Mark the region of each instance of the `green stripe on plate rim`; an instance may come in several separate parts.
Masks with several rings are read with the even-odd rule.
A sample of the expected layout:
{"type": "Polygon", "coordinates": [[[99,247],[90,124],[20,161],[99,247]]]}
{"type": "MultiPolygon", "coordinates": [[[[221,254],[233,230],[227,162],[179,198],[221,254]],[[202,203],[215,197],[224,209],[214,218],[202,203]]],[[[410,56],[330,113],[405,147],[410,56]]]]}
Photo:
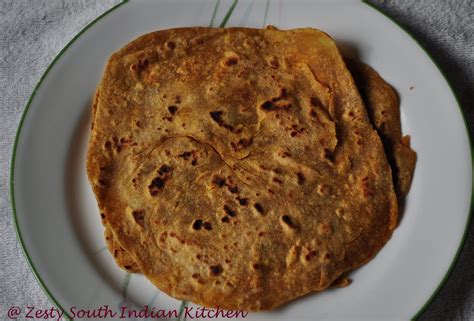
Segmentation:
{"type": "Polygon", "coordinates": [[[51,69],[69,47],[86,31],[101,19],[124,4],[128,2],[128,0],[123,0],[122,2],[111,8],[95,19],[85,27],[76,35],[72,38],[53,60],[41,77],[34,89],[21,116],[15,137],[12,154],[10,172],[10,199],[15,227],[16,232],[24,255],[30,268],[44,292],[53,304],[64,313],[64,317],[69,320],[73,320],[67,312],[60,304],[49,290],[37,271],[27,250],[19,227],[16,208],[14,189],[14,177],[15,163],[17,147],[22,128],[32,102],[38,90],[51,69]]]}
{"type": "MultiPolygon", "coordinates": [[[[472,141],[470,127],[466,119],[466,116],[462,108],[458,97],[454,90],[452,85],[446,76],[443,70],[432,56],[423,46],[411,33],[408,29],[395,20],[387,14],[382,11],[374,5],[366,0],[362,0],[362,2],[381,14],[391,21],[409,36],[426,54],[437,68],[440,73],[443,77],[448,85],[451,92],[455,98],[458,108],[461,113],[467,134],[471,153],[471,168],[473,168],[474,162],[474,152],[472,146],[472,141]]],[[[449,277],[455,266],[455,265],[459,258],[467,238],[469,227],[471,226],[474,198],[474,184],[471,186],[471,199],[468,217],[461,241],[456,252],[455,256],[448,269],[445,275],[432,294],[425,303],[411,319],[412,320],[417,320],[434,300],[438,293],[439,293],[449,277]]],[[[472,181],[474,183],[474,176],[473,174],[472,181]]]]}
{"type": "Polygon", "coordinates": [[[232,14],[238,2],[238,0],[234,0],[230,8],[226,14],[223,20],[219,26],[221,28],[225,27],[227,23],[228,20],[232,14]]]}
{"type": "MultiPolygon", "coordinates": [[[[53,304],[59,309],[64,312],[65,319],[72,320],[68,313],[59,303],[49,290],[37,271],[29,254],[25,246],[19,226],[16,209],[14,189],[14,173],[17,147],[22,128],[27,114],[33,100],[38,90],[51,69],[68,48],[86,31],[101,19],[116,9],[127,3],[129,0],[123,0],[122,2],[111,8],[95,19],[80,31],[77,35],[72,38],[53,60],[41,77],[34,89],[21,116],[17,131],[15,136],[12,154],[10,170],[10,199],[16,233],[24,255],[30,268],[44,292],[53,304]]],[[[472,141],[468,124],[463,110],[460,104],[459,99],[445,74],[433,57],[406,28],[372,4],[366,0],[362,0],[362,2],[378,12],[391,21],[409,36],[427,55],[431,60],[445,80],[457,102],[457,106],[462,116],[467,133],[471,154],[471,167],[473,167],[474,157],[474,152],[472,148],[472,141]]],[[[433,293],[421,308],[412,318],[412,320],[417,320],[433,301],[449,277],[458,259],[466,241],[468,232],[472,219],[472,214],[474,199],[474,186],[472,186],[470,208],[468,217],[462,239],[459,245],[454,258],[447,272],[433,293]]],[[[219,27],[225,27],[226,24],[237,4],[239,0],[234,0],[223,21],[219,27]]],[[[211,20],[210,25],[213,24],[220,0],[217,0],[211,20]]],[[[184,310],[188,301],[182,301],[180,311],[184,310]]],[[[268,6],[270,1],[268,1],[266,10],[265,19],[267,14],[268,6]]]]}

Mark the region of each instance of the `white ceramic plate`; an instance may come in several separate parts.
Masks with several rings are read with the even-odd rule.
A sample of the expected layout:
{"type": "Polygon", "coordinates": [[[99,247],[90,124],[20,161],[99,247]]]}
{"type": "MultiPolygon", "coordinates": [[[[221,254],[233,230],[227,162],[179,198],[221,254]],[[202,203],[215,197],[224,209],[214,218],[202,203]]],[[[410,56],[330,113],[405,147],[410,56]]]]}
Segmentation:
{"type": "Polygon", "coordinates": [[[117,6],[92,23],[68,44],[50,66],[33,93],[22,117],[14,147],[11,177],[11,196],[19,238],[32,269],[44,289],[54,303],[73,316],[71,308],[92,309],[105,305],[118,312],[120,306],[140,308],[145,305],[172,311],[188,304],[173,299],[158,291],[141,275],[129,275],[116,267],[105,246],[97,206],[85,174],[85,155],[91,112],[91,100],[105,63],[110,54],[139,35],[160,29],[182,26],[237,26],[260,27],[271,24],[284,29],[309,25],[324,30],[334,37],[342,49],[356,54],[378,70],[384,78],[396,88],[400,96],[403,131],[412,136],[412,145],[418,153],[418,161],[411,191],[408,197],[401,222],[390,241],[373,261],[351,274],[354,283],[344,289],[334,289],[302,298],[275,312],[248,314],[246,320],[407,320],[415,317],[435,294],[447,276],[460,250],[469,218],[472,184],[470,143],[461,111],[448,84],[430,58],[412,38],[394,23],[368,5],[357,1],[312,1],[286,0],[276,1],[226,0],[160,1],[131,1],[117,6]]]}

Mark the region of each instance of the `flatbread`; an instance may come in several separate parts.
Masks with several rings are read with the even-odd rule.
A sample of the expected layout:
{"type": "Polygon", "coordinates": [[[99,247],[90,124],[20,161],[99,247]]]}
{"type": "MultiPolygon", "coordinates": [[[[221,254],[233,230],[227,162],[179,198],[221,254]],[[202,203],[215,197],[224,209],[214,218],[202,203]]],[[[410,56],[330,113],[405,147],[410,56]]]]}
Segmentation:
{"type": "Polygon", "coordinates": [[[379,137],[371,125],[356,87],[333,41],[325,34],[312,28],[286,31],[233,28],[227,29],[183,28],[156,32],[140,37],[113,55],[109,61],[98,91],[95,119],[88,152],[87,171],[102,213],[119,245],[129,253],[145,275],[159,288],[174,297],[205,305],[228,309],[261,310],[270,309],[310,292],[324,290],[342,274],[363,264],[372,258],[389,239],[397,221],[397,204],[390,169],[379,137]]]}
{"type": "Polygon", "coordinates": [[[416,152],[410,148],[410,136],[402,136],[398,95],[392,87],[380,77],[380,75],[372,68],[364,63],[349,59],[346,59],[347,66],[353,76],[357,86],[365,103],[369,117],[373,125],[382,139],[388,159],[391,165],[397,197],[401,200],[408,194],[411,184],[417,158],[416,152]]]}
{"type": "MultiPolygon", "coordinates": [[[[101,219],[104,226],[104,236],[106,245],[109,252],[110,252],[118,266],[128,272],[132,273],[136,273],[140,272],[140,268],[134,260],[132,256],[123,248],[120,245],[113,234],[110,228],[104,213],[101,213],[101,219]]],[[[94,129],[95,119],[96,113],[99,94],[99,91],[97,90],[94,97],[93,108],[93,112],[91,126],[91,131],[95,130],[94,129]]]]}
{"type": "MultiPolygon", "coordinates": [[[[393,178],[396,189],[398,201],[402,201],[408,192],[410,187],[416,162],[416,153],[409,147],[409,136],[402,137],[398,95],[392,87],[372,68],[362,62],[352,59],[345,58],[345,62],[349,69],[362,96],[372,124],[382,138],[382,142],[388,159],[391,164],[393,178]]],[[[105,230],[107,244],[116,261],[117,265],[128,272],[140,272],[138,266],[127,252],[114,240],[107,226],[105,230]]],[[[348,285],[347,279],[340,282],[336,279],[338,288],[341,284],[348,285]]]]}

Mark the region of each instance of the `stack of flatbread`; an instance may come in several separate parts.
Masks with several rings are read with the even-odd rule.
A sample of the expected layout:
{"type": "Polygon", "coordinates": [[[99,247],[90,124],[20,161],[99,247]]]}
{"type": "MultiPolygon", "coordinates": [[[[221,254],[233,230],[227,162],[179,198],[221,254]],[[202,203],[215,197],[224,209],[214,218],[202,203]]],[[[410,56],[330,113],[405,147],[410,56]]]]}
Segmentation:
{"type": "Polygon", "coordinates": [[[178,28],[150,33],[135,40],[111,56],[96,94],[93,107],[94,113],[87,162],[87,172],[100,209],[107,244],[118,265],[128,271],[142,273],[161,290],[178,299],[185,299],[205,306],[256,311],[271,309],[310,292],[323,290],[335,284],[346,285],[345,274],[371,260],[390,238],[398,220],[398,204],[409,191],[417,154],[410,148],[408,136],[402,137],[398,101],[395,91],[369,66],[355,60],[344,60],[332,39],[323,32],[311,28],[290,30],[233,28],[225,29],[201,28],[178,28]]]}

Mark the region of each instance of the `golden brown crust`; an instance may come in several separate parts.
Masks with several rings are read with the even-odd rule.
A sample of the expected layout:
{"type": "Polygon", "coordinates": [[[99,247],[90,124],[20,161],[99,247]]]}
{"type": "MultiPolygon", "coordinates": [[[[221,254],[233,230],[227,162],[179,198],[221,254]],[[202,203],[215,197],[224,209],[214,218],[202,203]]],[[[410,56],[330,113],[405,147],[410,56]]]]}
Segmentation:
{"type": "Polygon", "coordinates": [[[104,232],[104,236],[106,241],[107,247],[109,251],[112,255],[118,266],[130,273],[135,273],[140,272],[140,268],[128,252],[120,246],[108,225],[104,223],[105,228],[104,232]]]}
{"type": "Polygon", "coordinates": [[[313,291],[323,290],[342,274],[370,260],[389,239],[397,221],[397,205],[389,166],[379,137],[370,124],[358,91],[334,43],[328,36],[314,29],[278,30],[183,28],[156,32],[139,38],[113,55],[109,61],[99,91],[96,115],[88,152],[87,171],[100,207],[118,244],[128,252],[146,276],[159,288],[174,297],[224,309],[266,310],[313,291]]]}
{"type": "MultiPolygon", "coordinates": [[[[104,236],[106,245],[109,251],[113,257],[117,265],[124,270],[130,273],[136,273],[140,272],[140,268],[131,256],[126,250],[122,248],[116,239],[111,230],[106,219],[105,214],[101,214],[102,222],[104,226],[104,236]]],[[[92,106],[92,113],[91,130],[95,129],[94,128],[95,118],[96,113],[99,94],[98,88],[94,96],[94,100],[92,106]]]]}
{"type": "MultiPolygon", "coordinates": [[[[392,161],[392,170],[394,181],[397,187],[399,202],[408,193],[413,175],[416,159],[416,154],[410,147],[409,136],[401,137],[401,126],[399,108],[399,100],[393,88],[382,79],[374,69],[360,61],[345,59],[358,88],[362,89],[363,97],[372,124],[381,135],[386,138],[382,140],[388,159],[392,161]],[[395,142],[395,146],[391,145],[395,142]]],[[[140,272],[138,265],[134,262],[130,255],[114,240],[106,238],[110,252],[113,254],[117,264],[123,269],[129,272],[140,272]]],[[[337,287],[346,286],[350,283],[346,276],[337,280],[331,285],[337,287]]],[[[108,228],[106,225],[106,235],[112,236],[112,232],[108,233],[108,228]]]]}

